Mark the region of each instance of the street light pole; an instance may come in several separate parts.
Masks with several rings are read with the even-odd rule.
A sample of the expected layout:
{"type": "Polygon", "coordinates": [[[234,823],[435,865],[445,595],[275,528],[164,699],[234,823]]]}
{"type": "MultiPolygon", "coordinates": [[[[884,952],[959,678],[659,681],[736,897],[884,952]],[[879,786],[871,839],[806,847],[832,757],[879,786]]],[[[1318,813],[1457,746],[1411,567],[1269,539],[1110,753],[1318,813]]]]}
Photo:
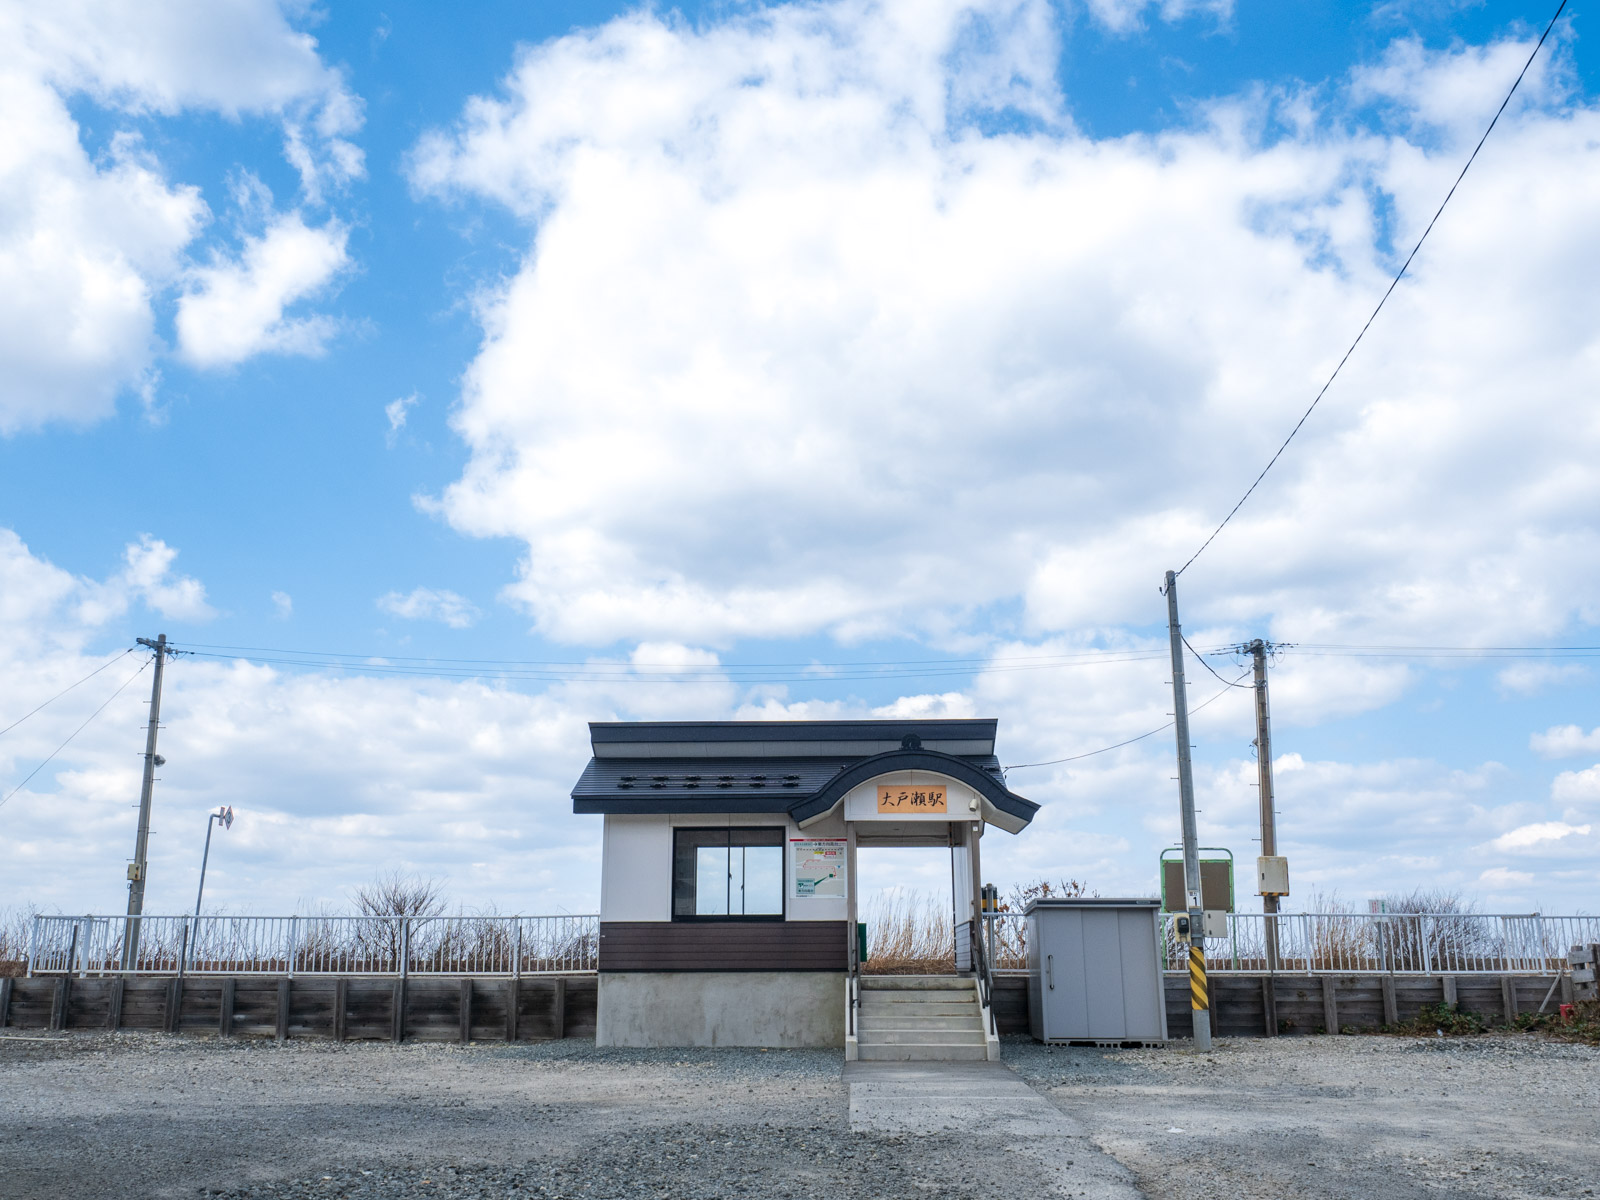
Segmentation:
{"type": "Polygon", "coordinates": [[[210,841],[214,824],[220,824],[225,828],[231,828],[234,815],[230,805],[208,815],[206,836],[204,846],[195,913],[194,927],[190,941],[190,953],[198,939],[198,923],[201,913],[201,908],[210,841]]]}

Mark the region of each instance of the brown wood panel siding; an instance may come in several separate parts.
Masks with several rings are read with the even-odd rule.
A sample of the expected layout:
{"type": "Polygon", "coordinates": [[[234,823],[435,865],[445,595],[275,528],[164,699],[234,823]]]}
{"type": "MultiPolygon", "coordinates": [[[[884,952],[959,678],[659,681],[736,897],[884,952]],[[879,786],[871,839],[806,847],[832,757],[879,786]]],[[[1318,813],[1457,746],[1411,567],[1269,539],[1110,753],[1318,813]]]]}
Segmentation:
{"type": "Polygon", "coordinates": [[[599,971],[843,971],[847,969],[846,921],[748,922],[697,921],[693,922],[604,922],[600,923],[599,971]]]}

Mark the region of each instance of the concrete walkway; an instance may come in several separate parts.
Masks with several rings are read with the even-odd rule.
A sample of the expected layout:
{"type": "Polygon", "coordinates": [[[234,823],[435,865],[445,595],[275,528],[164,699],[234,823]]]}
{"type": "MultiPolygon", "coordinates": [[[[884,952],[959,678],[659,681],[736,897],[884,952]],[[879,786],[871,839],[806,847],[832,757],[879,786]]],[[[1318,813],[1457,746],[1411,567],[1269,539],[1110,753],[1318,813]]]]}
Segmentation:
{"type": "Polygon", "coordinates": [[[1004,1063],[895,1063],[857,1062],[845,1064],[844,1077],[848,1087],[851,1132],[907,1136],[959,1131],[971,1136],[973,1155],[1022,1154],[1038,1160],[1059,1182],[1059,1195],[1092,1197],[1098,1200],[1138,1200],[1142,1195],[1127,1170],[1091,1142],[1082,1126],[1033,1089],[1004,1063]]]}

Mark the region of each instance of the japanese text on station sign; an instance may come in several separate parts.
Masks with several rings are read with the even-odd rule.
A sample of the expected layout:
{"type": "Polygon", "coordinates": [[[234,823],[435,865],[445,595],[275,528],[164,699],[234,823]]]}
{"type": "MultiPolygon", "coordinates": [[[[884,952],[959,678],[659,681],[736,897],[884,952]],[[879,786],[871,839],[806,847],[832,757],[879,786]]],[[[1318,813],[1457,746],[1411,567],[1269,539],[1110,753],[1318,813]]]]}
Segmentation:
{"type": "Polygon", "coordinates": [[[947,801],[946,788],[942,785],[909,785],[891,786],[879,785],[877,811],[881,813],[947,813],[947,801]]]}

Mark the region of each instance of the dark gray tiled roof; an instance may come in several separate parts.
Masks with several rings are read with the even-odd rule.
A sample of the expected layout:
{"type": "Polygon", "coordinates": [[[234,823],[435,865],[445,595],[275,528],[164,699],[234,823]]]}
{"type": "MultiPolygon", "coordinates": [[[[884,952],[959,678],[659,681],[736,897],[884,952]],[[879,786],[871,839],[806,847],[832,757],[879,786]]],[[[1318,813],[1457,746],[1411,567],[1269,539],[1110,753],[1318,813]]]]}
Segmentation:
{"type": "MultiPolygon", "coordinates": [[[[623,759],[592,758],[572,792],[575,813],[741,812],[760,813],[787,812],[817,793],[844,768],[862,760],[862,756],[845,757],[684,759],[680,758],[623,759]]],[[[1001,779],[998,758],[991,756],[965,756],[965,761],[1001,779]]]]}
{"type": "Polygon", "coordinates": [[[942,771],[978,790],[993,804],[1025,825],[1039,806],[1008,791],[993,747],[997,724],[994,719],[707,722],[596,722],[589,725],[594,755],[572,793],[575,813],[617,814],[728,813],[784,813],[806,821],[837,803],[849,787],[878,773],[909,769],[942,771]]]}
{"type": "Polygon", "coordinates": [[[591,722],[591,742],[596,758],[817,758],[864,757],[898,748],[910,737],[928,749],[964,756],[993,754],[997,722],[993,719],[914,719],[906,720],[675,722],[591,722]]]}

